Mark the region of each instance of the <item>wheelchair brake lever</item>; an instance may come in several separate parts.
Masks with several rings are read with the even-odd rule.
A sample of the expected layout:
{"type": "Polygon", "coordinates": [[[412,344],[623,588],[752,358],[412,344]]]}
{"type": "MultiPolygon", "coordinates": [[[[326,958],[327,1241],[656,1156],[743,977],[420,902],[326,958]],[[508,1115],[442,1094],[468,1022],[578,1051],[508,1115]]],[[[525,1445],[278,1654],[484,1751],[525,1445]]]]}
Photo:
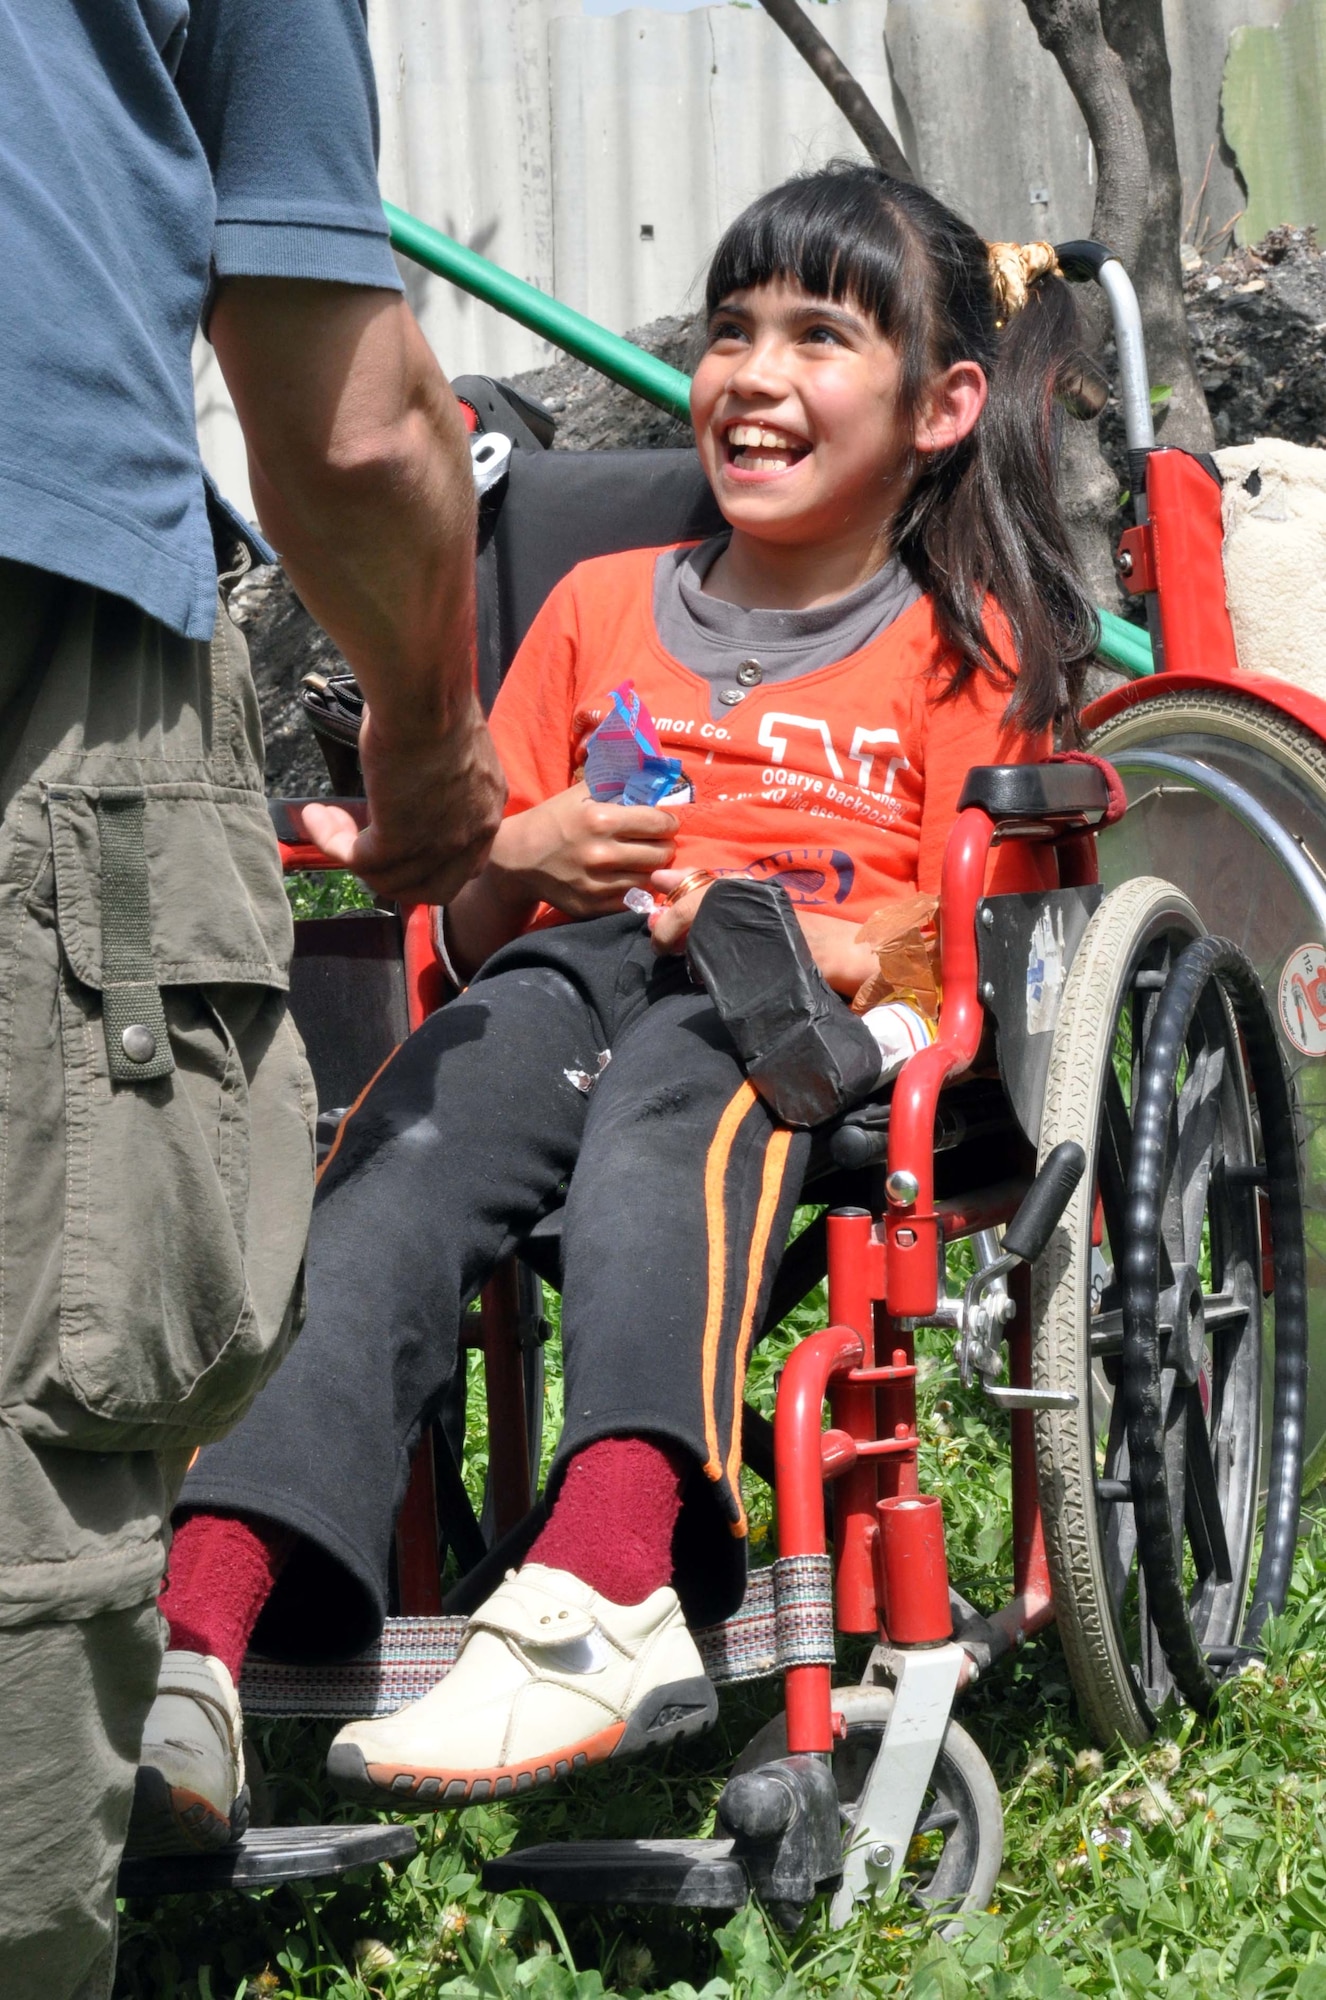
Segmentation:
{"type": "Polygon", "coordinates": [[[1044,1252],[1087,1166],[1083,1147],[1069,1140],[1055,1147],[1047,1157],[1004,1235],[1002,1248],[994,1231],[978,1232],[974,1240],[985,1260],[967,1283],[958,1307],[959,1338],[956,1351],[962,1385],[969,1388],[976,1377],[989,1400],[1008,1410],[1073,1409],[1079,1400],[1075,1391],[1000,1385],[996,1379],[1003,1367],[1003,1327],[1017,1310],[1003,1280],[1020,1262],[1032,1263],[1044,1252]]]}

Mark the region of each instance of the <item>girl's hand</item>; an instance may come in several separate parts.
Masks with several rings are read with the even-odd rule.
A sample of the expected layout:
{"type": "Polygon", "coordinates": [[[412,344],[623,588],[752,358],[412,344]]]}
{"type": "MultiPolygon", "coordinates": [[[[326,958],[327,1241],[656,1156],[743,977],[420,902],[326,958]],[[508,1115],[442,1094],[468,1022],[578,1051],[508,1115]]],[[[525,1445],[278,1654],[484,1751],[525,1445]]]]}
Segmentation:
{"type": "MultiPolygon", "coordinates": [[[[689,931],[704,895],[713,883],[705,881],[676,903],[665,906],[650,916],[649,925],[654,950],[661,955],[679,955],[684,952],[689,931]]],[[[683,882],[690,871],[664,867],[656,871],[651,878],[651,887],[662,897],[667,897],[683,882]]]]}
{"type": "MultiPolygon", "coordinates": [[[[798,908],[796,912],[801,929],[819,970],[833,990],[850,999],[879,967],[874,949],[857,941],[860,926],[856,921],[837,918],[813,909],[798,908]]],[[[702,884],[676,904],[664,908],[649,919],[655,951],[680,955],[685,950],[687,934],[710,884],[702,884]]],[[[651,880],[654,890],[665,897],[685,879],[685,870],[667,869],[658,871],[651,880]]]]}
{"type": "Polygon", "coordinates": [[[627,889],[643,886],[673,859],[678,821],[672,814],[658,808],[604,804],[593,801],[583,781],[504,822],[494,843],[489,869],[504,900],[532,903],[544,900],[568,916],[580,919],[621,910],[627,889]]]}
{"type": "Polygon", "coordinates": [[[817,910],[799,908],[796,913],[802,930],[817,965],[827,984],[836,992],[850,1000],[862,984],[878,970],[878,956],[872,947],[857,942],[860,924],[825,914],[817,910]]]}

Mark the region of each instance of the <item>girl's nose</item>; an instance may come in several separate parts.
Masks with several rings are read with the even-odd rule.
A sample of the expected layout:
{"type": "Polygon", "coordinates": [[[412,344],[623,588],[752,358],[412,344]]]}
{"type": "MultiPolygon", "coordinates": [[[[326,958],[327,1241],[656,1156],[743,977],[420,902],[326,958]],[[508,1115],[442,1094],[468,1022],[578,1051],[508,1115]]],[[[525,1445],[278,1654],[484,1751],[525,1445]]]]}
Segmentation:
{"type": "Polygon", "coordinates": [[[736,358],[727,383],[729,392],[742,397],[780,395],[785,391],[787,378],[782,343],[772,338],[757,338],[736,358]]]}

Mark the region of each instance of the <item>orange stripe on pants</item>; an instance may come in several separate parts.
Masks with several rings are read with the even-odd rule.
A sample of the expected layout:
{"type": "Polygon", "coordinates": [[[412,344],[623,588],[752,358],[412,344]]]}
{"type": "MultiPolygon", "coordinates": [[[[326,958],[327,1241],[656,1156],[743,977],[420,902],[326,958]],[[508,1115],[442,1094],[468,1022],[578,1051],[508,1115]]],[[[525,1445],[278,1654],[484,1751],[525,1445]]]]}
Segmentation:
{"type": "Polygon", "coordinates": [[[708,1251],[708,1286],[702,1354],[702,1388],[707,1458],[704,1470],[711,1479],[721,1479],[723,1470],[717,1433],[714,1392],[725,1301],[727,1248],[725,1198],[726,1175],[735,1136],[746,1115],[759,1101],[750,1081],[743,1081],[721,1116],[706,1157],[704,1187],[708,1251]]]}
{"type": "Polygon", "coordinates": [[[792,1136],[790,1130],[780,1127],[771,1134],[765,1157],[759,1202],[748,1255],[747,1283],[737,1341],[734,1368],[732,1432],[726,1472],[739,1515],[731,1528],[735,1536],[746,1535],[746,1517],[740,1494],[741,1434],[740,1411],[746,1361],[753,1330],[753,1320],[772,1225],[779,1203],[792,1136]]]}

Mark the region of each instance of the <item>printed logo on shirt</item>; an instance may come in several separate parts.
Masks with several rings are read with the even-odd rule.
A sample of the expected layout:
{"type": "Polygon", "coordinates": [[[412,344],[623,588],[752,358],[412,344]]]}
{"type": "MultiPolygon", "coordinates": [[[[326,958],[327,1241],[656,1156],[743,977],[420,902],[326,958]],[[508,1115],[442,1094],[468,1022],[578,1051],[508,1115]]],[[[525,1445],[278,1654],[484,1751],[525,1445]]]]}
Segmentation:
{"type": "Polygon", "coordinates": [[[744,869],[721,870],[715,872],[741,875],[754,880],[771,881],[782,887],[795,905],[808,906],[843,903],[851,894],[855,876],[855,867],[851,857],[839,849],[785,849],[757,860],[744,869]]]}

